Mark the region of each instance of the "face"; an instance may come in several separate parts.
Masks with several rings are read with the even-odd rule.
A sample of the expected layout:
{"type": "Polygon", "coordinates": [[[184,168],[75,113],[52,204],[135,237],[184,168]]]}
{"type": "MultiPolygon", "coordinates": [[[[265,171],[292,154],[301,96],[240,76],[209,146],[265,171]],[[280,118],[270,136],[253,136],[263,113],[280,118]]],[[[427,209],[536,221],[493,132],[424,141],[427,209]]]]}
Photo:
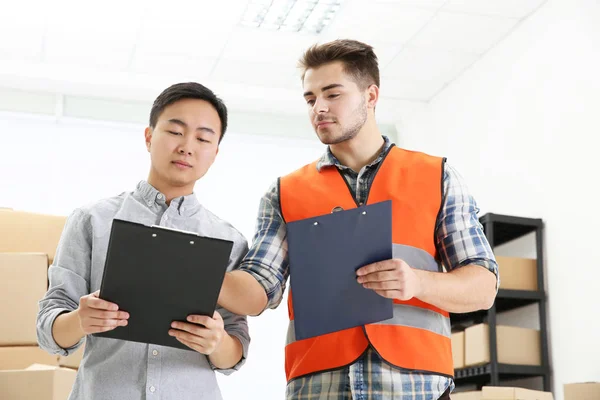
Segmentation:
{"type": "Polygon", "coordinates": [[[218,114],[211,104],[205,101],[196,99],[183,99],[166,107],[160,115],[154,128],[147,128],[145,134],[147,148],[151,156],[151,179],[162,185],[167,185],[173,187],[190,187],[190,193],[196,181],[202,177],[213,163],[218,152],[218,147],[221,129],[221,122],[218,114]]]}
{"type": "Polygon", "coordinates": [[[352,139],[357,136],[367,121],[369,109],[374,107],[377,97],[377,90],[375,84],[362,91],[353,78],[345,73],[341,62],[333,62],[314,69],[307,69],[304,78],[304,96],[308,109],[309,118],[321,142],[328,145],[337,144],[352,139]]]}

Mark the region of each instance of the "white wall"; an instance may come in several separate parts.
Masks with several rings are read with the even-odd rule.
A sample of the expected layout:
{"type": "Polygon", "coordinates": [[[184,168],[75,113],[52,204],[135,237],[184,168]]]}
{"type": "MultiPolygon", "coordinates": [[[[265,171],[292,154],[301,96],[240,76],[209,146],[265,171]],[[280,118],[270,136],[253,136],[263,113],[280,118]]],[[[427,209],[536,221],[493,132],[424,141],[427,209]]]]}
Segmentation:
{"type": "MultiPolygon", "coordinates": [[[[145,148],[143,134],[144,126],[65,120],[57,122],[51,118],[0,114],[0,206],[28,211],[62,215],[70,213],[74,208],[95,200],[133,189],[138,181],[147,177],[149,165],[149,156],[145,148]]],[[[244,135],[232,131],[227,133],[213,167],[196,187],[197,196],[206,207],[238,228],[251,242],[260,197],[277,177],[319,157],[324,148],[311,131],[306,131],[306,139],[282,138],[253,135],[251,126],[244,135]]],[[[279,309],[266,311],[259,317],[249,318],[252,341],[247,364],[239,371],[228,377],[218,375],[225,399],[281,399],[285,392],[284,348],[288,317],[286,305],[283,301],[279,309]]]]}
{"type": "Polygon", "coordinates": [[[399,134],[405,146],[447,156],[465,177],[483,211],[543,218],[546,225],[545,238],[552,362],[556,400],[563,400],[563,383],[600,379],[600,348],[598,342],[600,327],[597,296],[600,268],[597,255],[599,218],[597,190],[599,168],[597,164],[600,102],[600,2],[591,0],[550,0],[533,16],[436,98],[420,116],[399,127],[399,134]]]}

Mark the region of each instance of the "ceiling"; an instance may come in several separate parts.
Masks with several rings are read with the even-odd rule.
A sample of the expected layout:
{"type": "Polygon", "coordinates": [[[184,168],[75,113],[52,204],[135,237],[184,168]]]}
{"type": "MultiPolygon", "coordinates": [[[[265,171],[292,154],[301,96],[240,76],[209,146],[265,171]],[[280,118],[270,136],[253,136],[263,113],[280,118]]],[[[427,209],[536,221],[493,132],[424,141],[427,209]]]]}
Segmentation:
{"type": "Polygon", "coordinates": [[[65,0],[19,0],[1,6],[2,22],[0,26],[0,86],[33,93],[44,92],[149,103],[165,87],[177,81],[194,80],[205,84],[217,92],[232,109],[294,114],[305,113],[299,77],[295,65],[302,51],[314,43],[339,38],[353,38],[373,45],[379,58],[382,78],[379,117],[391,121],[396,113],[401,113],[428,102],[541,6],[546,0],[346,0],[331,24],[319,36],[275,31],[261,31],[238,26],[248,0],[107,0],[100,2],[65,0]]]}

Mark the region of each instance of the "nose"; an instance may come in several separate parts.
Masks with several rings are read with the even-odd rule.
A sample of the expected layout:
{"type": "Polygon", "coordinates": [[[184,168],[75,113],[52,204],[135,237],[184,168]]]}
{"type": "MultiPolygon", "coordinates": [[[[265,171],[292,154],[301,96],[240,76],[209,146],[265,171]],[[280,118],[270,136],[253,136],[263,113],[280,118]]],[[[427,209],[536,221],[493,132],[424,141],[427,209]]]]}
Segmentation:
{"type": "Polygon", "coordinates": [[[178,150],[179,155],[190,156],[192,155],[192,146],[189,142],[188,140],[182,140],[180,144],[178,150]]]}
{"type": "Polygon", "coordinates": [[[319,98],[318,97],[315,101],[313,108],[313,112],[316,114],[322,114],[328,112],[328,106],[325,101],[319,98]]]}

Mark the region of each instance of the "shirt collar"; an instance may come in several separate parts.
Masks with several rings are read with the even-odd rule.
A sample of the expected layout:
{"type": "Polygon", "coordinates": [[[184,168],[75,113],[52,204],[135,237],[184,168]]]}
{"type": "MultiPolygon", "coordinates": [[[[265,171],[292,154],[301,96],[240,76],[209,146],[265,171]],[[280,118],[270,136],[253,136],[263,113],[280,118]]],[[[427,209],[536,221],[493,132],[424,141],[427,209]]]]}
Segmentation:
{"type": "MultiPolygon", "coordinates": [[[[155,204],[166,206],[165,195],[163,194],[145,180],[141,180],[136,187],[136,192],[147,205],[151,206],[155,204]]],[[[194,214],[200,206],[200,204],[195,194],[193,193],[188,195],[175,198],[171,201],[171,206],[175,206],[177,208],[179,215],[186,216],[190,216],[194,214]]]]}
{"type": "MultiPolygon", "coordinates": [[[[317,163],[316,167],[318,172],[320,172],[322,168],[327,167],[335,166],[341,169],[345,169],[349,167],[343,165],[333,154],[328,146],[326,151],[321,157],[317,163]]],[[[382,160],[384,156],[392,145],[392,143],[388,137],[382,134],[384,140],[384,144],[378,157],[372,162],[367,166],[373,166],[379,164],[382,160]]]]}

